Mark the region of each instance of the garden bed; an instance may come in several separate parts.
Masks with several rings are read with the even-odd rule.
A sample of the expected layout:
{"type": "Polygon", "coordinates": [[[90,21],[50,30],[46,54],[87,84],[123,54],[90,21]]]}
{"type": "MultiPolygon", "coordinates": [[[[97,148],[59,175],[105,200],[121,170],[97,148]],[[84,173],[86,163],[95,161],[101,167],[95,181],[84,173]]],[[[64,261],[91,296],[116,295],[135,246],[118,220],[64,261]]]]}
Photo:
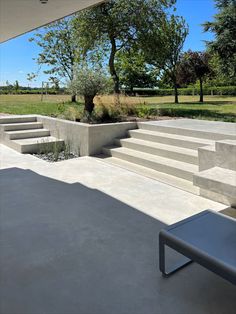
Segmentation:
{"type": "Polygon", "coordinates": [[[58,153],[54,152],[41,153],[37,153],[31,154],[34,156],[45,161],[50,162],[57,162],[72,159],[77,158],[80,156],[76,154],[71,152],[62,151],[58,153]]]}

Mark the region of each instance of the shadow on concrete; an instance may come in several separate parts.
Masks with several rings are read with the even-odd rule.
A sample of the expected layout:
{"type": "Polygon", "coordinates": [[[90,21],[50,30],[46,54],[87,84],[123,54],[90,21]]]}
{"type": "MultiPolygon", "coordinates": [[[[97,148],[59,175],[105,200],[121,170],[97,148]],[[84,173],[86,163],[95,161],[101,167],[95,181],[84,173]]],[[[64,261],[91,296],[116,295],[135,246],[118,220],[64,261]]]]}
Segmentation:
{"type": "MultiPolygon", "coordinates": [[[[2,314],[143,314],[203,314],[232,314],[236,308],[235,287],[226,281],[199,266],[194,264],[168,279],[163,279],[158,270],[158,233],[164,225],[158,221],[115,199],[97,190],[94,190],[77,183],[69,184],[41,176],[31,171],[14,168],[0,170],[0,195],[1,221],[0,226],[1,246],[0,250],[1,271],[0,304],[2,314]]],[[[174,262],[176,258],[171,252],[170,261],[174,262]]]]}

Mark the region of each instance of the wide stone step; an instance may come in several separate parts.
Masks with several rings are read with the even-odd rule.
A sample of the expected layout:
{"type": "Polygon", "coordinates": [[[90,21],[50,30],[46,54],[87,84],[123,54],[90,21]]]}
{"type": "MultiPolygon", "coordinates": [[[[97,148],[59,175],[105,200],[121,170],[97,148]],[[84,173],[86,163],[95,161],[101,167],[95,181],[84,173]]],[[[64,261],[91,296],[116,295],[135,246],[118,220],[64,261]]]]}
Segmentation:
{"type": "Polygon", "coordinates": [[[193,164],[198,165],[198,153],[196,150],[179,147],[160,143],[142,140],[134,138],[128,138],[126,139],[116,139],[115,142],[116,145],[143,152],[155,155],[169,158],[193,164]]]}
{"type": "Polygon", "coordinates": [[[198,173],[193,176],[193,181],[194,185],[199,187],[199,188],[203,189],[202,195],[203,195],[216,201],[222,202],[232,207],[236,207],[236,171],[219,167],[214,167],[207,170],[202,171],[198,173]]]}
{"type": "Polygon", "coordinates": [[[158,156],[155,156],[151,154],[140,152],[130,149],[123,147],[116,148],[118,147],[103,147],[103,153],[109,156],[115,157],[149,168],[158,171],[162,172],[187,180],[192,181],[193,175],[194,173],[198,172],[198,166],[187,163],[178,161],[171,159],[158,156]]]}
{"type": "Polygon", "coordinates": [[[64,140],[55,138],[56,137],[49,136],[47,137],[43,137],[31,138],[14,140],[10,141],[10,146],[21,153],[33,153],[44,152],[48,152],[56,150],[60,151],[63,148],[64,144],[64,140]]]}
{"type": "Polygon", "coordinates": [[[34,116],[10,116],[8,117],[9,116],[0,118],[0,124],[7,124],[18,123],[35,122],[37,121],[37,118],[34,116]]]}
{"type": "Polygon", "coordinates": [[[236,197],[236,171],[218,167],[213,167],[213,168],[200,172],[194,175],[194,183],[195,185],[213,192],[218,193],[232,197],[236,197]]]}
{"type": "Polygon", "coordinates": [[[130,171],[135,173],[149,178],[169,185],[188,192],[194,194],[199,195],[199,190],[200,189],[195,186],[193,186],[192,182],[158,171],[148,168],[142,166],[137,164],[132,163],[122,159],[114,157],[109,157],[106,155],[100,155],[96,157],[103,161],[110,164],[130,171]]]}
{"type": "Polygon", "coordinates": [[[21,130],[34,129],[38,129],[43,128],[43,124],[40,122],[28,122],[26,123],[18,123],[2,124],[4,131],[14,131],[21,130]]]}
{"type": "Polygon", "coordinates": [[[214,141],[206,139],[202,139],[198,138],[179,135],[172,134],[153,131],[139,129],[137,130],[131,130],[128,132],[131,138],[132,137],[138,139],[154,142],[162,143],[164,144],[177,146],[191,149],[195,149],[208,145],[213,145],[214,141]]]}
{"type": "Polygon", "coordinates": [[[6,136],[9,140],[18,139],[23,139],[30,138],[41,137],[50,136],[50,131],[46,129],[31,129],[27,130],[11,131],[5,132],[6,136]]]}

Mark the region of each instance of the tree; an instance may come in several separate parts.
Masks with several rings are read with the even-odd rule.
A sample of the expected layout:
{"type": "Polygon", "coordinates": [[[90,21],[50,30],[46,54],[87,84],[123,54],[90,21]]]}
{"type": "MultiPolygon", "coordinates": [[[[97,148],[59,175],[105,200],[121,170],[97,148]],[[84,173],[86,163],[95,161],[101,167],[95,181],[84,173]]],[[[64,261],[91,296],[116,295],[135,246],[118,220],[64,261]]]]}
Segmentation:
{"type": "Polygon", "coordinates": [[[121,50],[131,46],[137,39],[137,32],[145,26],[146,21],[150,21],[155,16],[157,21],[163,13],[163,10],[173,4],[176,0],[150,0],[146,1],[140,0],[111,0],[105,2],[98,6],[85,10],[78,14],[75,24],[79,35],[82,41],[82,46],[86,48],[85,53],[94,49],[97,47],[102,47],[102,51],[108,53],[108,59],[109,71],[114,83],[114,92],[118,94],[120,91],[120,81],[115,62],[117,54],[121,50]]]}
{"type": "MultiPolygon", "coordinates": [[[[77,40],[75,40],[73,24],[71,19],[65,17],[65,19],[55,22],[45,27],[43,33],[38,33],[32,38],[29,40],[37,43],[37,45],[43,50],[38,54],[37,62],[40,67],[43,65],[47,65],[50,68],[44,71],[45,74],[49,74],[54,76],[54,80],[57,78],[62,78],[71,81],[73,80],[74,73],[74,69],[75,65],[79,62],[79,52],[80,50],[77,44],[77,40]]],[[[27,76],[29,80],[36,77],[34,73],[27,76]]],[[[76,95],[72,94],[71,100],[72,102],[76,101],[76,95]]]]}
{"type": "Polygon", "coordinates": [[[84,109],[85,113],[90,117],[94,109],[94,97],[99,93],[105,91],[108,85],[108,81],[107,77],[103,73],[102,68],[96,69],[92,69],[87,66],[88,65],[84,65],[75,70],[74,78],[68,85],[69,89],[75,94],[80,95],[84,97],[84,103],[85,101],[84,109]]]}
{"type": "Polygon", "coordinates": [[[201,52],[193,51],[189,50],[188,52],[184,53],[179,64],[177,73],[177,80],[180,84],[183,83],[188,84],[192,83],[196,83],[197,80],[199,80],[200,86],[200,102],[203,102],[203,83],[206,79],[208,77],[212,76],[213,74],[210,63],[210,54],[206,52],[201,52]]]}
{"type": "Polygon", "coordinates": [[[181,17],[173,15],[169,16],[165,14],[162,16],[161,21],[152,20],[154,21],[145,32],[141,36],[141,44],[147,61],[154,66],[164,74],[170,79],[174,87],[175,93],[175,103],[178,103],[178,92],[177,71],[178,65],[180,61],[182,51],[185,40],[188,33],[188,27],[185,22],[185,20],[181,17]]]}
{"type": "Polygon", "coordinates": [[[216,5],[219,11],[214,17],[214,21],[203,24],[205,31],[210,31],[214,33],[214,41],[207,42],[207,46],[210,52],[217,53],[221,61],[221,68],[223,73],[226,73],[232,77],[236,76],[236,21],[236,0],[216,0],[216,5]]]}
{"type": "Polygon", "coordinates": [[[15,92],[18,93],[19,89],[19,84],[18,80],[16,80],[14,86],[15,92]]]}
{"type": "Polygon", "coordinates": [[[140,50],[132,48],[124,51],[120,51],[117,56],[117,63],[116,63],[118,74],[120,78],[120,83],[130,90],[132,94],[134,87],[145,88],[150,88],[154,87],[157,81],[157,75],[153,69],[146,63],[144,55],[140,50]]]}

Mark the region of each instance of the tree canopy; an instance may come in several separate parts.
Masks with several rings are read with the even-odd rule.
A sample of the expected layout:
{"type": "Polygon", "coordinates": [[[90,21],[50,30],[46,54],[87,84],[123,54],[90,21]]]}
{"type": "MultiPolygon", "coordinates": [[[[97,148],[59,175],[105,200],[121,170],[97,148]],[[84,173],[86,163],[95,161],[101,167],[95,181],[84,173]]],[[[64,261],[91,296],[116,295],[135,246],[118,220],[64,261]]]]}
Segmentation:
{"type": "Polygon", "coordinates": [[[194,51],[189,50],[188,52],[184,53],[181,57],[178,67],[177,72],[177,81],[181,84],[185,83],[188,84],[192,83],[196,83],[197,80],[199,80],[200,86],[200,102],[203,102],[203,83],[206,79],[206,78],[211,76],[213,73],[210,62],[210,54],[206,52],[194,51]]]}
{"type": "Polygon", "coordinates": [[[169,16],[166,14],[162,16],[161,21],[153,20],[153,24],[152,28],[147,29],[146,32],[141,34],[140,42],[147,61],[149,63],[153,65],[164,74],[168,76],[173,84],[175,89],[175,103],[178,103],[177,78],[177,70],[178,64],[180,60],[183,47],[186,37],[188,33],[188,27],[186,24],[185,20],[181,17],[173,15],[169,16]]]}
{"type": "MultiPolygon", "coordinates": [[[[69,79],[71,82],[73,79],[74,68],[78,61],[80,57],[80,49],[75,39],[74,30],[71,19],[65,18],[49,25],[44,28],[42,32],[36,33],[34,37],[29,40],[34,41],[41,49],[41,51],[36,59],[39,66],[45,65],[49,68],[43,72],[50,75],[51,75],[51,82],[55,81],[57,77],[58,78],[69,79]]],[[[72,101],[75,101],[75,95],[72,95],[72,101]]],[[[34,77],[34,73],[32,75],[28,77],[30,78],[34,77]]]]}
{"type": "Polygon", "coordinates": [[[127,50],[122,51],[117,54],[117,60],[116,65],[117,69],[120,79],[120,83],[128,90],[132,93],[135,87],[144,88],[151,88],[155,86],[157,82],[157,71],[154,71],[153,67],[149,66],[146,61],[144,56],[143,51],[132,48],[127,50]]]}
{"type": "Polygon", "coordinates": [[[136,40],[137,42],[137,33],[146,27],[148,22],[151,26],[151,21],[155,19],[157,22],[163,14],[165,9],[171,6],[176,0],[149,0],[145,1],[141,0],[111,0],[95,7],[78,13],[77,18],[74,22],[76,26],[80,41],[85,53],[102,46],[104,51],[108,56],[109,71],[114,83],[114,92],[119,94],[120,88],[120,82],[115,63],[117,53],[123,49],[131,47],[136,40]]]}
{"type": "Polygon", "coordinates": [[[214,20],[210,22],[206,22],[204,25],[204,30],[213,32],[215,36],[214,41],[207,42],[207,46],[210,52],[218,54],[221,61],[222,72],[227,72],[227,74],[233,77],[236,75],[236,13],[236,0],[216,0],[216,5],[219,11],[214,17],[214,20]]]}

